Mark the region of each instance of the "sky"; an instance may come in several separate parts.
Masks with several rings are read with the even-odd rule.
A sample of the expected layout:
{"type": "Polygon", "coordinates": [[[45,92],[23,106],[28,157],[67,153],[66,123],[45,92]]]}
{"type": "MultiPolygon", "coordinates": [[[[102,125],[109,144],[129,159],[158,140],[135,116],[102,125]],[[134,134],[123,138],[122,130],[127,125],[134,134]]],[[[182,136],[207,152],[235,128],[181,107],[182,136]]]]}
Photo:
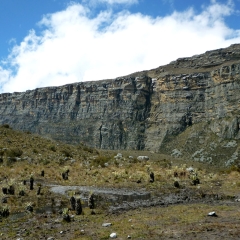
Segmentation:
{"type": "Polygon", "coordinates": [[[153,69],[166,64],[181,57],[188,57],[215,49],[227,47],[235,43],[240,43],[240,0],[114,0],[7,0],[0,0],[0,93],[25,91],[41,87],[56,86],[77,82],[117,78],[138,71],[153,69]]]}

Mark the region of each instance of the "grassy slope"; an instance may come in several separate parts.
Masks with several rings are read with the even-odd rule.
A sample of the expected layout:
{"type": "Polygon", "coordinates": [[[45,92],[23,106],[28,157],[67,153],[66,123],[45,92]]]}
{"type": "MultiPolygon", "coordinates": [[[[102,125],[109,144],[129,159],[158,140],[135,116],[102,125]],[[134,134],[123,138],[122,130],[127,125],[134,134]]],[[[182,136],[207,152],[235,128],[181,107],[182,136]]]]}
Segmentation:
{"type": "Polygon", "coordinates": [[[1,239],[16,239],[18,232],[22,229],[27,229],[20,235],[27,239],[39,239],[54,236],[58,239],[108,239],[110,233],[115,230],[124,240],[128,234],[135,239],[146,239],[150,236],[154,239],[165,239],[179,236],[190,240],[194,235],[201,236],[207,235],[207,229],[213,229],[208,233],[223,232],[227,229],[231,229],[233,238],[240,234],[239,230],[235,227],[239,222],[239,210],[236,211],[236,206],[223,204],[214,206],[214,209],[222,218],[210,219],[206,216],[207,211],[212,211],[213,207],[207,204],[176,205],[164,208],[160,207],[132,210],[122,214],[107,214],[105,209],[96,209],[96,215],[91,215],[89,208],[84,208],[84,215],[76,216],[74,222],[69,223],[63,223],[60,214],[38,214],[34,212],[15,219],[11,214],[24,212],[30,201],[34,208],[39,208],[59,202],[62,208],[69,207],[69,200],[61,196],[57,196],[49,192],[48,187],[42,185],[42,195],[36,195],[39,183],[54,183],[64,185],[81,185],[138,188],[144,188],[154,193],[173,193],[178,191],[173,185],[174,181],[178,180],[182,188],[194,189],[198,195],[209,194],[233,197],[239,193],[240,181],[238,169],[233,169],[225,172],[217,170],[212,166],[187,161],[149,152],[124,151],[121,159],[114,158],[117,152],[111,151],[98,151],[87,147],[82,144],[73,146],[42,138],[36,135],[15,131],[3,125],[0,129],[0,157],[3,161],[0,166],[0,188],[13,185],[15,189],[15,195],[5,195],[1,193],[1,199],[7,196],[8,204],[2,203],[0,207],[9,207],[11,215],[0,222],[0,231],[1,239]],[[202,183],[198,186],[191,186],[192,179],[185,169],[193,164],[202,183]],[[33,190],[29,190],[29,185],[22,185],[23,180],[29,180],[31,174],[37,183],[33,190]],[[151,159],[146,162],[140,162],[135,159],[139,155],[148,155],[151,159]],[[69,180],[62,180],[61,173],[67,169],[70,169],[69,180]],[[149,183],[149,171],[153,171],[155,175],[155,183],[149,183]],[[187,172],[185,177],[174,177],[174,172],[187,172]],[[113,226],[109,228],[100,227],[103,222],[112,222],[113,226]],[[20,190],[24,190],[26,194],[22,197],[18,195],[20,190]],[[45,170],[45,177],[40,176],[41,170],[45,170]],[[109,163],[107,167],[103,167],[105,162],[109,163]],[[141,184],[135,183],[141,178],[141,184]],[[63,234],[58,234],[61,230],[66,232],[63,234]],[[128,159],[129,155],[133,156],[133,159],[128,159]]]}

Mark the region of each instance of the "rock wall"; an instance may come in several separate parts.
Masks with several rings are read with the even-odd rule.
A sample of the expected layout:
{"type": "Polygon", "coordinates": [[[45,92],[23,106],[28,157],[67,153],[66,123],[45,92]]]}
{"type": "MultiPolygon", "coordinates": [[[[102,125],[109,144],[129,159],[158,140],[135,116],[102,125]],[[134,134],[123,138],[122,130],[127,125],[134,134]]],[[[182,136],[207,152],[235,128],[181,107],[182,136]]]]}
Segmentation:
{"type": "Polygon", "coordinates": [[[71,84],[59,87],[53,87],[41,88],[21,93],[16,92],[12,94],[6,93],[0,95],[0,119],[1,123],[8,123],[14,128],[33,132],[59,140],[71,143],[78,143],[82,141],[93,147],[109,149],[136,149],[140,150],[145,148],[145,122],[150,110],[150,98],[152,90],[152,83],[150,77],[141,77],[133,78],[129,77],[105,81],[89,82],[71,84]]]}
{"type": "Polygon", "coordinates": [[[203,161],[220,158],[218,154],[210,149],[210,144],[215,150],[224,146],[233,140],[237,143],[232,145],[232,150],[227,149],[222,155],[222,159],[227,159],[234,154],[238,154],[238,141],[240,137],[240,44],[234,44],[227,48],[209,51],[204,54],[194,56],[190,58],[182,58],[155,69],[131,74],[131,75],[111,80],[105,80],[93,82],[83,82],[57,87],[47,87],[21,93],[8,93],[0,94],[0,123],[8,123],[16,129],[27,130],[59,140],[71,143],[78,143],[82,141],[93,147],[108,149],[127,149],[148,150],[173,154],[195,158],[200,150],[203,161]]]}
{"type": "Polygon", "coordinates": [[[146,133],[147,138],[146,147],[150,149],[157,150],[161,147],[163,140],[167,137],[175,136],[182,132],[187,128],[195,124],[207,122],[211,123],[211,131],[215,133],[220,137],[224,139],[239,139],[240,135],[239,129],[240,117],[240,62],[228,65],[224,65],[217,69],[210,72],[204,72],[188,74],[171,75],[167,74],[160,77],[154,82],[153,93],[151,99],[151,111],[149,115],[146,133]]]}
{"type": "Polygon", "coordinates": [[[145,149],[174,155],[180,157],[187,157],[192,160],[213,162],[220,161],[227,163],[239,160],[238,159],[240,131],[240,45],[236,44],[229,47],[230,48],[206,52],[205,54],[195,56],[191,58],[178,59],[167,66],[161,67],[154,71],[161,71],[153,81],[153,93],[151,97],[151,110],[147,120],[145,149]]]}

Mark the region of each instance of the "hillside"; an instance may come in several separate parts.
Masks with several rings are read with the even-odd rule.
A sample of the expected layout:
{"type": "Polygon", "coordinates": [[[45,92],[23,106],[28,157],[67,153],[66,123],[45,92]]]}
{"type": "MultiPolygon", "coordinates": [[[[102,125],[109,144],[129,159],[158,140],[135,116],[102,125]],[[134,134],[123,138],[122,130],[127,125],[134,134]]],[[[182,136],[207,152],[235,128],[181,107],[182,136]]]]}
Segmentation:
{"type": "Polygon", "coordinates": [[[89,146],[101,149],[117,150],[144,150],[162,153],[178,157],[184,157],[194,161],[206,162],[228,166],[232,164],[238,164],[239,140],[239,122],[240,44],[234,44],[227,48],[215,50],[191,57],[178,59],[165,66],[161,66],[155,69],[135,73],[114,79],[91,82],[80,82],[57,87],[47,87],[24,92],[6,93],[0,95],[0,124],[9,124],[15,129],[33,132],[58,141],[77,144],[83,142],[89,146]]]}
{"type": "Polygon", "coordinates": [[[212,239],[216,236],[222,239],[238,239],[240,235],[239,228],[239,203],[240,199],[239,188],[239,167],[235,166],[227,169],[223,169],[207,164],[192,162],[186,159],[177,159],[173,157],[160,154],[141,151],[124,151],[118,152],[107,150],[98,150],[88,147],[83,144],[71,145],[45,138],[33,133],[13,130],[10,125],[1,125],[0,132],[0,238],[4,240],[15,239],[97,239],[109,239],[111,232],[116,232],[119,239],[131,238],[136,239],[164,239],[178,238],[183,239],[212,239]],[[72,198],[81,202],[81,213],[73,209],[72,198]],[[93,195],[94,207],[90,210],[89,199],[93,195]],[[143,155],[148,154],[149,160],[138,158],[139,154],[143,155]],[[208,216],[212,211],[216,212],[216,217],[208,216]]]}

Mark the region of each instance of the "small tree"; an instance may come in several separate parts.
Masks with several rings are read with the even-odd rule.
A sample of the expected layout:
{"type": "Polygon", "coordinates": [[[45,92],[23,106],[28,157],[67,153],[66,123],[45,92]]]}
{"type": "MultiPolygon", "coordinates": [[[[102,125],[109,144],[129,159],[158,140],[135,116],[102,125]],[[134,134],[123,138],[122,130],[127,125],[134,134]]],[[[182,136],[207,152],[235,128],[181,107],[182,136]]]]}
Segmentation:
{"type": "Polygon", "coordinates": [[[77,198],[76,202],[76,206],[75,211],[76,209],[76,215],[81,215],[82,211],[82,207],[81,200],[80,198],[77,198]]]}
{"type": "Polygon", "coordinates": [[[19,190],[19,196],[24,196],[25,194],[25,186],[20,186],[20,190],[19,188],[20,192],[19,190]]]}
{"type": "Polygon", "coordinates": [[[30,190],[33,190],[34,179],[32,175],[30,177],[30,190]]]}
{"type": "Polygon", "coordinates": [[[41,193],[41,183],[38,187],[37,195],[40,195],[41,193]]]}
{"type": "Polygon", "coordinates": [[[6,187],[2,187],[2,192],[3,194],[7,194],[8,192],[8,188],[6,187]]]}
{"type": "Polygon", "coordinates": [[[33,212],[33,203],[32,202],[28,202],[26,205],[26,210],[29,212],[33,212]]]}
{"type": "Polygon", "coordinates": [[[192,183],[193,185],[197,185],[200,184],[200,181],[198,177],[197,173],[196,173],[192,175],[192,183]]]}
{"type": "Polygon", "coordinates": [[[94,196],[92,192],[90,192],[88,200],[88,205],[91,210],[92,208],[91,214],[95,214],[94,209],[95,209],[95,205],[94,196]]]}
{"type": "Polygon", "coordinates": [[[15,180],[14,179],[10,179],[9,183],[8,184],[8,191],[7,189],[8,193],[8,194],[13,195],[15,194],[15,190],[14,186],[15,180]]]}
{"type": "Polygon", "coordinates": [[[153,183],[154,181],[154,173],[152,172],[150,172],[150,182],[153,183]]]}
{"type": "Polygon", "coordinates": [[[72,211],[73,210],[75,210],[76,200],[73,195],[70,199],[70,203],[72,211]]]}
{"type": "Polygon", "coordinates": [[[10,213],[9,208],[8,206],[3,206],[5,207],[0,208],[0,216],[4,217],[8,217],[10,213]]]}
{"type": "Polygon", "coordinates": [[[64,180],[68,180],[69,169],[65,170],[62,174],[63,181],[64,180]]]}
{"type": "Polygon", "coordinates": [[[68,222],[72,221],[71,220],[69,215],[68,212],[69,211],[68,208],[64,208],[62,213],[63,221],[68,222]]]}
{"type": "Polygon", "coordinates": [[[179,188],[180,188],[180,185],[178,181],[176,180],[174,183],[174,187],[179,188]]]}

